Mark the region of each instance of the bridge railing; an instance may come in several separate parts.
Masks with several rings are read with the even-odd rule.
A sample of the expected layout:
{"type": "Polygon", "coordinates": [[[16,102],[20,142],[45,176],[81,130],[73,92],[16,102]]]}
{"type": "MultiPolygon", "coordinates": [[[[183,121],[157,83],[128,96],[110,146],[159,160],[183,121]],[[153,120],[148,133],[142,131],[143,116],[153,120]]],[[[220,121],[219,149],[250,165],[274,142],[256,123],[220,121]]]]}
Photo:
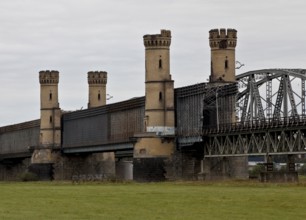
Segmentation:
{"type": "Polygon", "coordinates": [[[256,130],[268,128],[280,128],[285,127],[302,126],[306,126],[306,116],[290,116],[292,117],[270,118],[269,118],[261,120],[256,120],[240,122],[232,123],[221,124],[212,126],[203,126],[203,135],[221,133],[228,132],[243,131],[252,130],[256,130]]]}

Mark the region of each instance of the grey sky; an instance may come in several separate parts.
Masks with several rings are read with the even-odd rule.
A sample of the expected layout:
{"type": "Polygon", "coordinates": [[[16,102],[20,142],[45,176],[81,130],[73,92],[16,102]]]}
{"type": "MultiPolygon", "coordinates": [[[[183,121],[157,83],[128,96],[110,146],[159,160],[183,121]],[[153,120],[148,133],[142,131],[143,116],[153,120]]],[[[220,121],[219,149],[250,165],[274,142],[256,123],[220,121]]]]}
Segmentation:
{"type": "Polygon", "coordinates": [[[88,97],[87,72],[94,70],[103,70],[108,72],[107,92],[114,97],[109,103],[144,95],[144,49],[142,36],[146,34],[154,34],[159,33],[160,29],[170,29],[172,33],[171,58],[171,71],[172,77],[175,81],[175,87],[179,87],[205,81],[209,77],[210,49],[208,43],[208,31],[213,28],[234,28],[238,30],[238,44],[236,50],[236,59],[246,65],[237,74],[251,70],[267,68],[306,68],[306,0],[258,0],[254,1],[240,0],[160,0],[151,1],[141,0],[113,0],[109,1],[97,0],[55,0],[51,1],[41,0],[0,0],[0,72],[1,76],[0,99],[0,126],[36,119],[40,118],[38,71],[43,70],[56,70],[60,71],[59,100],[61,108],[65,110],[74,110],[86,107],[88,97]]]}

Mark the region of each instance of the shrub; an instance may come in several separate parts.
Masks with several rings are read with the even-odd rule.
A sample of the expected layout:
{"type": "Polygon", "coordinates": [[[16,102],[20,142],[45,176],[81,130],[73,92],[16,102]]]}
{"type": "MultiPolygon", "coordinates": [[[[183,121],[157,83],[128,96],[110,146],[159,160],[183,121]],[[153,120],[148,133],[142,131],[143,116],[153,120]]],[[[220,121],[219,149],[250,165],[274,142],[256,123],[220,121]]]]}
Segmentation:
{"type": "Polygon", "coordinates": [[[306,164],[303,165],[303,167],[302,165],[298,171],[300,175],[306,175],[306,164]]]}
{"type": "Polygon", "coordinates": [[[21,178],[20,176],[21,181],[27,182],[28,181],[38,181],[38,177],[35,173],[29,172],[23,172],[25,173],[21,174],[21,178]]]}
{"type": "Polygon", "coordinates": [[[261,174],[259,173],[265,171],[265,166],[262,164],[258,164],[256,165],[252,168],[253,169],[249,171],[249,176],[252,177],[257,177],[261,174]]]}

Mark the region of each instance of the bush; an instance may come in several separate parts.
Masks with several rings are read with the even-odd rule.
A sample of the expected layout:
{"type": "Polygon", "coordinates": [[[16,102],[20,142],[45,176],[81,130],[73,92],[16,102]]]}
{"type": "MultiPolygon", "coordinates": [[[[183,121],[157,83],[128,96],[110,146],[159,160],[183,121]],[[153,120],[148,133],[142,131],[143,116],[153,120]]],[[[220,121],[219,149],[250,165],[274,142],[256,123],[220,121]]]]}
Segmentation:
{"type": "Polygon", "coordinates": [[[252,177],[257,177],[261,174],[259,173],[265,171],[265,166],[262,164],[258,164],[252,168],[253,169],[249,171],[249,176],[252,177]]]}
{"type": "Polygon", "coordinates": [[[279,172],[286,173],[284,172],[288,172],[287,166],[282,166],[279,168],[279,172]]]}
{"type": "Polygon", "coordinates": [[[21,174],[21,181],[27,182],[28,181],[38,181],[38,177],[35,173],[29,172],[23,172],[25,173],[21,174]]]}
{"type": "Polygon", "coordinates": [[[306,175],[306,164],[303,165],[303,167],[302,165],[298,171],[299,174],[302,175],[306,175]]]}

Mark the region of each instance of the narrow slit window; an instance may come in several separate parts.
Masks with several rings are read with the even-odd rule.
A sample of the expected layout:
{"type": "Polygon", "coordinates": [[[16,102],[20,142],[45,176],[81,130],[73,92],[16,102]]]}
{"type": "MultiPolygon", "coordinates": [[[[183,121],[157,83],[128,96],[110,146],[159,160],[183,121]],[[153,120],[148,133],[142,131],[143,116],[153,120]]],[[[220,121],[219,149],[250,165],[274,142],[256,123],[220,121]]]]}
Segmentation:
{"type": "Polygon", "coordinates": [[[50,116],[49,121],[51,124],[53,120],[52,116],[50,116]]]}
{"type": "Polygon", "coordinates": [[[100,92],[98,95],[98,100],[102,99],[101,98],[100,92]]]}
{"type": "Polygon", "coordinates": [[[228,60],[225,60],[225,69],[228,69],[228,60]]]}
{"type": "Polygon", "coordinates": [[[52,100],[52,92],[50,92],[49,95],[49,100],[52,100]]]}
{"type": "Polygon", "coordinates": [[[159,59],[159,67],[161,70],[162,66],[162,59],[159,59]]]}
{"type": "Polygon", "coordinates": [[[162,92],[160,92],[159,95],[159,99],[161,102],[162,98],[162,92]]]}

